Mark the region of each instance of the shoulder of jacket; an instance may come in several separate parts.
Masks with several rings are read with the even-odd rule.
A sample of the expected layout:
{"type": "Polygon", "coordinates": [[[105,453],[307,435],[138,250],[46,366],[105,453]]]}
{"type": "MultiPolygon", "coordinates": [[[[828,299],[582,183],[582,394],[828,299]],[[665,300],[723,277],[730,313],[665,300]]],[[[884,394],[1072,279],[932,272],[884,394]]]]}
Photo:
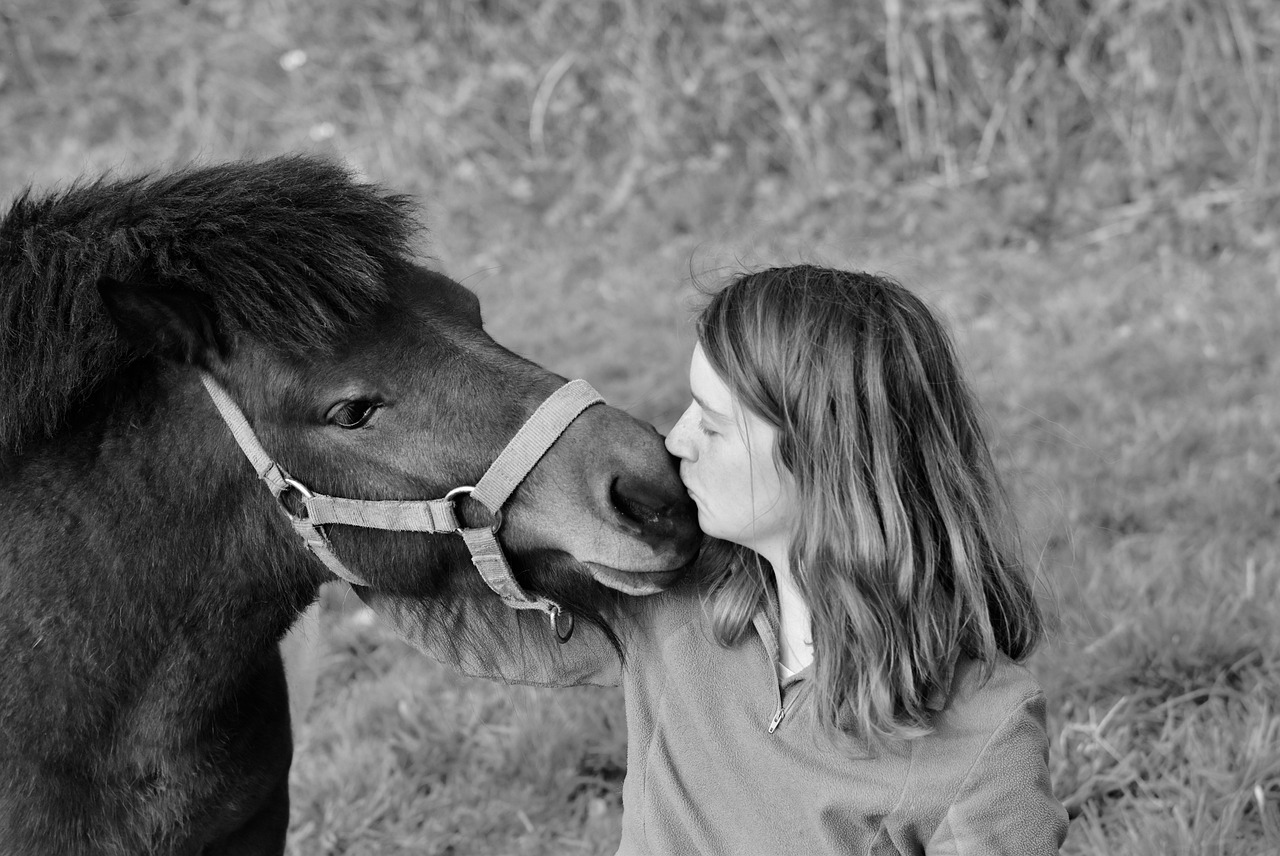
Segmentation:
{"type": "Polygon", "coordinates": [[[968,744],[967,751],[961,749],[959,754],[979,753],[993,734],[1020,710],[1029,707],[1043,709],[1043,691],[1027,667],[1002,658],[993,665],[988,677],[982,663],[963,656],[957,663],[946,705],[934,717],[932,742],[949,744],[953,753],[963,744],[968,744]]]}
{"type": "Polygon", "coordinates": [[[688,584],[681,584],[668,590],[650,595],[632,598],[631,615],[628,623],[632,629],[644,635],[662,639],[702,617],[704,610],[704,597],[698,587],[688,584]]]}
{"type": "Polygon", "coordinates": [[[917,794],[911,802],[934,821],[940,821],[968,776],[980,760],[999,731],[1027,705],[1043,705],[1043,695],[1037,683],[1026,668],[1007,660],[995,663],[989,678],[985,682],[983,664],[962,656],[957,662],[945,706],[933,714],[930,733],[911,740],[911,760],[907,788],[917,794]]]}

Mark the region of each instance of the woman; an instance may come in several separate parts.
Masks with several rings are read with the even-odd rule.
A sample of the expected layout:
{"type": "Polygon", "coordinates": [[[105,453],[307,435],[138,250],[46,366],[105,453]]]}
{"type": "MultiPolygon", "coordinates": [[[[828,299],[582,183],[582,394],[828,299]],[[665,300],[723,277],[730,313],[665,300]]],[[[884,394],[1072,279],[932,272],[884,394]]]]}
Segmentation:
{"type": "Polygon", "coordinates": [[[698,342],[689,367],[693,401],[666,440],[697,509],[707,543],[688,582],[666,593],[632,601],[617,622],[624,656],[588,627],[562,649],[547,643],[541,619],[511,613],[507,629],[482,626],[461,612],[426,622],[387,604],[390,618],[420,647],[470,674],[538,684],[623,683],[629,739],[621,853],[1056,854],[1066,832],[1066,816],[1049,787],[1043,693],[1021,665],[1042,635],[1041,620],[978,416],[946,332],[922,301],[891,280],[858,273],[798,265],[742,275],[712,295],[697,321],[698,342]]]}

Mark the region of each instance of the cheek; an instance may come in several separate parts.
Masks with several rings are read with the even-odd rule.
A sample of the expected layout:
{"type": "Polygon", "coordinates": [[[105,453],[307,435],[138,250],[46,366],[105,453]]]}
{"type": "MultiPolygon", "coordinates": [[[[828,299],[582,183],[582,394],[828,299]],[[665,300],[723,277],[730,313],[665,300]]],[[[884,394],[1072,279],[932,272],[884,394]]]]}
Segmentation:
{"type": "Polygon", "coordinates": [[[730,454],[709,444],[700,451],[696,466],[696,479],[701,486],[707,501],[713,505],[712,512],[727,514],[736,514],[749,505],[753,494],[753,484],[749,463],[743,457],[730,454]]]}
{"type": "Polygon", "coordinates": [[[788,494],[781,478],[770,460],[769,462],[757,462],[753,470],[752,488],[756,496],[762,497],[768,505],[773,505],[787,498],[788,494]]]}

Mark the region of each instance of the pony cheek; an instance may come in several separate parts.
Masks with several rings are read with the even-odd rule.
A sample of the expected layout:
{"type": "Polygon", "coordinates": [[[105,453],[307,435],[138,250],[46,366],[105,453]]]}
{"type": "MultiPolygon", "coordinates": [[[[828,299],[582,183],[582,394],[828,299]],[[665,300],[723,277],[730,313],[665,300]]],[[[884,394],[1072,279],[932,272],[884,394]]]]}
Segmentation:
{"type": "Polygon", "coordinates": [[[457,536],[375,530],[343,525],[329,525],[326,532],[335,554],[375,590],[408,597],[433,598],[467,587],[467,582],[475,573],[464,544],[457,536]]]}
{"type": "Polygon", "coordinates": [[[577,502],[567,501],[562,496],[558,502],[546,503],[534,496],[522,496],[527,492],[522,488],[517,494],[518,499],[509,503],[504,510],[504,521],[498,537],[504,548],[517,555],[550,551],[566,553],[578,561],[595,561],[583,553],[596,553],[588,544],[592,538],[603,539],[608,536],[606,529],[599,521],[585,514],[577,502]]]}

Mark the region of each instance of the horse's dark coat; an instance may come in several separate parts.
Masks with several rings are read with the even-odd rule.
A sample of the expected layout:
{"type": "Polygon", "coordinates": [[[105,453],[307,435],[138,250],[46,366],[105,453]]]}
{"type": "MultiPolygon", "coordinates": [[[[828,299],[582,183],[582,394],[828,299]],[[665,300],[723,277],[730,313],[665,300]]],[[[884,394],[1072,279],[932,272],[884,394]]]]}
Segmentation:
{"type": "Polygon", "coordinates": [[[0,448],[13,455],[34,437],[51,436],[66,417],[92,390],[139,358],[107,320],[96,286],[103,276],[123,280],[144,275],[154,286],[197,278],[230,330],[294,353],[328,348],[354,323],[388,301],[388,269],[404,262],[414,225],[410,200],[355,183],[337,165],[296,157],[261,164],[230,164],[147,179],[83,183],[43,199],[21,194],[0,224],[0,387],[7,395],[0,407],[0,448]]]}
{"type": "MultiPolygon", "coordinates": [[[[219,421],[191,365],[204,366],[232,391],[267,445],[289,470],[323,492],[374,499],[441,496],[448,487],[473,481],[533,408],[562,379],[501,349],[482,332],[476,298],[449,278],[413,265],[406,246],[415,226],[407,201],[353,181],[341,168],[307,158],[193,169],[160,178],[82,184],[43,199],[24,193],[0,223],[0,852],[20,855],[281,853],[287,818],[287,773],[291,757],[287,697],[276,644],[327,576],[301,546],[219,421]],[[332,413],[353,402],[378,404],[368,428],[337,428],[332,413]]],[[[596,543],[620,545],[610,556],[636,556],[635,573],[665,572],[688,559],[697,535],[686,499],[656,435],[615,410],[590,408],[530,477],[521,494],[556,502],[553,513],[514,501],[506,519],[518,569],[535,587],[589,611],[599,593],[575,558],[596,543]],[[571,547],[549,529],[588,529],[571,547]],[[632,500],[611,502],[626,487],[632,500]]],[[[336,527],[333,544],[379,590],[410,599],[486,598],[457,539],[336,527]]]]}

